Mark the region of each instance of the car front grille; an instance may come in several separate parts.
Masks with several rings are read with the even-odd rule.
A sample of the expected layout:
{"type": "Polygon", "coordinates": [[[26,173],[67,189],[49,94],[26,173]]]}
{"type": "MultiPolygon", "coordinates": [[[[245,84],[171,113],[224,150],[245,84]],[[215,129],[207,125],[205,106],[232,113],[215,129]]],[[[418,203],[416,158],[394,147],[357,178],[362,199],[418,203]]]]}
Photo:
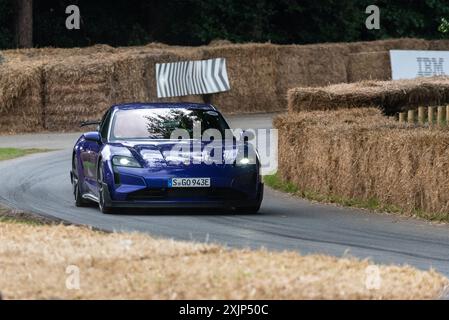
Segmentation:
{"type": "Polygon", "coordinates": [[[182,199],[195,198],[209,200],[243,200],[247,199],[247,195],[243,192],[238,191],[231,188],[148,188],[136,192],[130,193],[127,198],[128,201],[140,201],[163,200],[182,199]]]}

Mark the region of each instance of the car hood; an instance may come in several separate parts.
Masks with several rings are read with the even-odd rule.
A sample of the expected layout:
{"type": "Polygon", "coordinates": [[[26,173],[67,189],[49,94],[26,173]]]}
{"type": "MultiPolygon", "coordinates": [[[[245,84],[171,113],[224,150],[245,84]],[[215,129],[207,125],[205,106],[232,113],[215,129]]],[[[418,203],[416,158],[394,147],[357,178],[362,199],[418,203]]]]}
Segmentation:
{"type": "Polygon", "coordinates": [[[112,144],[116,147],[120,147],[127,148],[133,155],[136,159],[150,167],[182,166],[211,164],[215,160],[215,165],[221,165],[232,164],[237,157],[237,153],[246,146],[242,143],[236,143],[232,141],[221,141],[218,143],[204,142],[200,140],[157,140],[145,141],[131,140],[112,144]],[[218,158],[221,161],[217,162],[218,158]]]}

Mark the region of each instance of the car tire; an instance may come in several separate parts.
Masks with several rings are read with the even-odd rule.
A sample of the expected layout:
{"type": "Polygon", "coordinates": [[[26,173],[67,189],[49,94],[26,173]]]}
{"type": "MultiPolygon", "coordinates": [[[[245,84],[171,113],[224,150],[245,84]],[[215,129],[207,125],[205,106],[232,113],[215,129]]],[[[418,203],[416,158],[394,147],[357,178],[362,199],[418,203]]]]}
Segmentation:
{"type": "Polygon", "coordinates": [[[78,207],[85,207],[89,205],[89,202],[82,197],[82,194],[80,190],[79,182],[79,178],[78,178],[76,165],[75,158],[73,158],[72,165],[72,182],[73,192],[75,200],[75,206],[78,207]]]}
{"type": "Polygon", "coordinates": [[[259,212],[262,202],[263,196],[263,192],[264,188],[262,183],[261,186],[259,189],[258,197],[256,198],[260,201],[256,205],[247,207],[243,206],[241,207],[237,207],[236,210],[239,214],[256,214],[259,212]]]}
{"type": "Polygon", "coordinates": [[[78,207],[85,207],[89,205],[89,202],[82,198],[82,195],[79,188],[79,184],[77,183],[75,183],[73,187],[74,188],[73,193],[74,191],[75,202],[75,206],[78,207]]]}
{"type": "Polygon", "coordinates": [[[104,214],[110,214],[114,213],[112,208],[106,205],[105,202],[104,178],[103,173],[104,175],[104,172],[103,163],[100,161],[98,168],[97,180],[99,193],[98,204],[100,211],[104,214]]]}

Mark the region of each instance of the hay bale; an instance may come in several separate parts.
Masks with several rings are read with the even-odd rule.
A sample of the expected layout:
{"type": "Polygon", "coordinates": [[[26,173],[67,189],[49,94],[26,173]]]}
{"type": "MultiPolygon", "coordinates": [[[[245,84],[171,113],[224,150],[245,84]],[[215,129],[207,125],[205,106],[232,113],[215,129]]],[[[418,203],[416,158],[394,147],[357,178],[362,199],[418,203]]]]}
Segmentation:
{"type": "Polygon", "coordinates": [[[279,46],[279,52],[278,79],[280,90],[284,92],[290,88],[301,86],[319,86],[344,82],[347,82],[346,69],[346,63],[349,52],[348,48],[344,45],[340,44],[326,44],[322,45],[297,45],[279,46]]]}
{"type": "MultiPolygon", "coordinates": [[[[105,45],[97,45],[92,47],[64,49],[58,48],[43,48],[8,50],[2,52],[7,62],[2,65],[14,66],[12,73],[16,74],[8,85],[3,98],[7,105],[13,105],[18,96],[24,96],[25,101],[38,97],[36,101],[27,104],[34,106],[33,115],[40,108],[42,115],[29,120],[29,124],[22,129],[45,127],[50,130],[72,130],[77,128],[78,121],[86,118],[99,117],[110,104],[135,101],[181,101],[202,102],[204,97],[198,96],[178,97],[163,99],[156,98],[155,64],[159,62],[167,62],[205,59],[223,57],[227,59],[228,73],[231,85],[231,91],[212,95],[212,102],[225,113],[271,112],[283,110],[286,104],[286,93],[289,88],[300,87],[312,87],[364,79],[385,79],[389,69],[385,54],[390,49],[426,49],[430,45],[425,40],[415,39],[399,39],[370,42],[362,42],[346,44],[302,45],[244,44],[231,44],[221,41],[215,41],[208,46],[196,47],[169,46],[155,43],[144,46],[115,48],[105,45]],[[30,71],[24,70],[31,65],[42,65],[41,69],[36,69],[36,76],[30,71]],[[14,93],[15,88],[22,88],[14,93]]],[[[444,101],[444,90],[436,95],[435,101],[444,101]]],[[[312,108],[334,107],[326,101],[312,108]]],[[[434,45],[443,45],[444,41],[430,43],[434,45]]],[[[386,103],[381,98],[381,105],[386,103]]]]}
{"type": "Polygon", "coordinates": [[[161,49],[166,48],[171,46],[169,45],[164,43],[158,42],[152,42],[147,44],[146,43],[145,47],[150,48],[156,48],[161,49]]]}
{"type": "Polygon", "coordinates": [[[100,119],[104,112],[110,106],[111,86],[110,87],[113,70],[113,62],[109,55],[107,54],[94,58],[74,57],[65,59],[64,62],[58,62],[46,65],[45,70],[45,90],[46,96],[45,111],[45,123],[44,125],[47,130],[74,130],[79,127],[80,122],[89,119],[100,119]]]}
{"type": "Polygon", "coordinates": [[[277,71],[278,53],[277,46],[270,44],[245,44],[243,45],[229,45],[213,47],[202,47],[202,55],[203,59],[208,59],[221,57],[226,58],[227,69],[231,90],[224,93],[214,94],[212,97],[212,103],[217,106],[220,110],[226,113],[272,112],[281,110],[285,107],[280,98],[284,93],[279,91],[277,85],[277,71]]]}
{"type": "Polygon", "coordinates": [[[364,52],[352,54],[349,55],[347,72],[348,74],[348,82],[356,82],[364,80],[391,80],[391,69],[390,56],[388,51],[380,51],[378,52],[364,52]]]}
{"type": "Polygon", "coordinates": [[[154,73],[150,75],[154,66],[155,55],[147,54],[121,54],[113,63],[113,68],[110,87],[111,89],[110,103],[114,104],[130,102],[139,102],[148,101],[155,96],[155,89],[150,85],[155,82],[152,76],[154,73]]]}
{"type": "Polygon", "coordinates": [[[120,103],[136,101],[147,102],[151,101],[164,102],[173,102],[177,101],[186,102],[203,102],[202,96],[190,96],[166,98],[157,98],[156,69],[156,63],[163,63],[176,62],[190,60],[199,60],[202,58],[201,51],[197,49],[187,48],[181,48],[166,50],[154,50],[145,46],[146,47],[135,47],[131,50],[122,51],[117,57],[114,63],[114,68],[112,88],[112,99],[113,103],[120,103]]]}
{"type": "Polygon", "coordinates": [[[22,64],[16,64],[9,62],[0,66],[0,132],[9,134],[19,132],[28,132],[41,131],[43,128],[43,123],[42,110],[43,106],[42,99],[42,65],[34,63],[22,64]]]}
{"type": "Polygon", "coordinates": [[[348,74],[347,82],[353,82],[365,80],[391,80],[391,66],[389,54],[389,50],[429,50],[431,42],[423,39],[399,38],[401,39],[394,39],[374,41],[347,43],[350,53],[348,59],[347,76],[348,74]]]}
{"type": "Polygon", "coordinates": [[[155,63],[170,62],[191,59],[188,55],[176,55],[171,53],[159,54],[140,51],[132,52],[122,52],[115,54],[101,54],[87,57],[77,56],[59,62],[47,65],[45,70],[46,84],[45,128],[49,130],[76,130],[80,122],[90,119],[99,119],[111,105],[121,103],[160,101],[179,101],[202,102],[202,97],[182,97],[162,99],[157,98],[155,71],[155,63]]]}
{"type": "Polygon", "coordinates": [[[275,119],[274,123],[279,132],[279,167],[278,174],[284,179],[293,183],[301,190],[332,196],[362,200],[375,200],[385,205],[393,205],[409,212],[420,210],[433,213],[439,216],[448,215],[449,209],[449,194],[446,189],[449,182],[449,150],[446,145],[449,140],[449,130],[433,128],[403,125],[382,115],[380,110],[372,109],[347,109],[332,111],[320,111],[283,115],[275,119]]]}
{"type": "Polygon", "coordinates": [[[41,48],[14,49],[2,51],[6,56],[16,61],[20,60],[25,61],[41,61],[41,62],[45,60],[51,63],[58,61],[62,61],[68,58],[72,58],[76,56],[94,56],[100,54],[114,53],[118,50],[108,45],[97,44],[89,47],[77,48],[55,48],[51,47],[41,48]]]}
{"type": "Polygon", "coordinates": [[[448,51],[449,49],[449,40],[444,39],[442,40],[430,40],[429,43],[429,50],[437,50],[448,51]]]}
{"type": "Polygon", "coordinates": [[[209,42],[208,46],[221,46],[233,44],[234,43],[230,41],[225,39],[214,39],[209,42]]]}
{"type": "Polygon", "coordinates": [[[369,52],[373,52],[395,50],[429,50],[429,41],[423,39],[403,38],[398,39],[393,39],[373,41],[359,42],[348,43],[347,45],[351,53],[369,52]]]}
{"type": "Polygon", "coordinates": [[[295,88],[288,91],[288,110],[292,112],[318,110],[327,110],[347,108],[363,108],[378,107],[384,110],[388,114],[393,114],[397,112],[422,105],[437,105],[449,102],[449,78],[445,77],[438,77],[434,78],[422,78],[411,80],[389,81],[365,81],[349,84],[341,84],[318,88],[295,88]]]}

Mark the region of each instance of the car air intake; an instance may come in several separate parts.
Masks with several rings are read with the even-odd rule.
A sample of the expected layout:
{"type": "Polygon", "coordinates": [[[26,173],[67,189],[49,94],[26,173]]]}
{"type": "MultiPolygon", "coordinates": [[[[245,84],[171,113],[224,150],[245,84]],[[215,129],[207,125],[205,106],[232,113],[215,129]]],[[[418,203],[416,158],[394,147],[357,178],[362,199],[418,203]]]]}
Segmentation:
{"type": "Polygon", "coordinates": [[[127,198],[128,201],[140,201],[163,200],[188,199],[222,200],[243,200],[247,199],[247,195],[243,192],[238,191],[230,188],[150,188],[137,191],[129,194],[127,198]]]}

